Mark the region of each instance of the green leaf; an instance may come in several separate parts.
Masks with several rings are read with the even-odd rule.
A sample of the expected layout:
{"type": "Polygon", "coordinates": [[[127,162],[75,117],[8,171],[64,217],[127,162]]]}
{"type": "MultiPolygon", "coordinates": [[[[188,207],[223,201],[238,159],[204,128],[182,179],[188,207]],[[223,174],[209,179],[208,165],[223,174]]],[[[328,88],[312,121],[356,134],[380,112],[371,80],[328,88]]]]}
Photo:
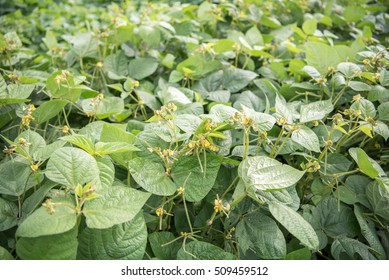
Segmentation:
{"type": "Polygon", "coordinates": [[[7,87],[9,95],[8,96],[9,98],[18,99],[24,99],[28,98],[33,91],[35,87],[35,85],[27,84],[11,84],[7,87]]]}
{"type": "Polygon", "coordinates": [[[389,102],[385,102],[385,103],[380,104],[377,109],[378,109],[379,116],[381,120],[385,120],[388,121],[389,119],[389,102]]]}
{"type": "Polygon", "coordinates": [[[309,35],[313,35],[315,32],[317,28],[317,22],[316,18],[312,17],[313,18],[308,19],[303,23],[302,28],[305,33],[305,34],[309,35]]]}
{"type": "Polygon", "coordinates": [[[319,247],[319,241],[317,235],[312,227],[307,221],[302,218],[302,216],[289,207],[285,205],[278,202],[269,202],[269,209],[271,213],[275,218],[279,222],[293,235],[305,246],[312,250],[317,250],[319,247]]]}
{"type": "Polygon", "coordinates": [[[67,232],[75,226],[77,221],[77,217],[75,209],[72,209],[73,205],[70,201],[65,200],[60,202],[69,204],[69,206],[63,205],[54,205],[54,213],[50,214],[47,208],[43,207],[43,206],[39,208],[26,218],[19,226],[17,230],[16,235],[22,237],[36,237],[57,234],[67,232]]]}
{"type": "Polygon", "coordinates": [[[38,183],[31,174],[33,173],[29,165],[22,162],[16,161],[8,161],[0,165],[0,194],[15,196],[21,196],[27,191],[38,183]]]}
{"type": "Polygon", "coordinates": [[[328,71],[328,67],[331,66],[336,67],[342,60],[339,55],[335,48],[325,44],[317,42],[308,42],[306,45],[306,56],[307,64],[314,67],[324,76],[328,71]]]}
{"type": "Polygon", "coordinates": [[[367,84],[363,82],[357,81],[350,81],[348,85],[349,87],[355,91],[370,91],[372,87],[367,84]]]}
{"type": "Polygon", "coordinates": [[[365,15],[365,10],[363,7],[359,6],[347,6],[344,11],[343,14],[343,15],[347,22],[356,22],[362,19],[365,15]]]}
{"type": "Polygon", "coordinates": [[[235,256],[231,254],[216,246],[206,242],[198,241],[193,241],[186,244],[178,251],[177,256],[177,260],[234,260],[235,256]]]}
{"type": "Polygon", "coordinates": [[[304,172],[296,169],[288,165],[282,163],[274,159],[264,156],[256,156],[254,157],[249,157],[242,161],[239,167],[239,177],[242,178],[246,186],[251,186],[257,188],[255,189],[263,190],[282,189],[294,185],[301,179],[304,174],[304,172]]]}
{"type": "Polygon", "coordinates": [[[103,188],[111,187],[114,181],[115,177],[115,168],[110,158],[102,157],[97,157],[96,160],[99,170],[99,176],[100,182],[103,188]]]}
{"type": "Polygon", "coordinates": [[[278,117],[282,117],[286,118],[287,122],[287,123],[292,124],[294,119],[293,111],[290,105],[292,104],[288,103],[287,103],[285,99],[279,94],[277,94],[276,97],[275,101],[275,105],[276,113],[278,117]]]}
{"type": "Polygon", "coordinates": [[[333,197],[327,197],[321,200],[317,206],[321,228],[329,237],[335,238],[343,236],[354,237],[358,234],[359,230],[355,216],[351,208],[342,203],[338,203],[337,199],[333,197]]]}
{"type": "Polygon", "coordinates": [[[45,175],[51,180],[57,183],[62,184],[69,187],[74,188],[79,184],[82,185],[89,182],[95,181],[99,175],[99,171],[96,160],[90,155],[84,151],[80,149],[71,147],[63,147],[54,152],[48,162],[45,175]]]}
{"type": "Polygon", "coordinates": [[[224,71],[222,78],[222,83],[223,87],[227,89],[232,93],[238,92],[240,90],[244,88],[253,80],[259,75],[251,71],[239,69],[240,68],[229,68],[225,70],[224,71]]]}
{"type": "Polygon", "coordinates": [[[41,124],[57,116],[68,103],[68,101],[64,100],[50,100],[46,102],[45,102],[41,105],[35,110],[34,110],[32,115],[34,118],[34,122],[38,124],[41,124]]]}
{"type": "Polygon", "coordinates": [[[384,249],[377,234],[374,223],[368,220],[366,220],[361,209],[358,205],[354,205],[354,212],[360,226],[363,237],[367,240],[369,245],[376,251],[378,255],[377,258],[382,260],[386,259],[386,254],[384,249]]]}
{"type": "Polygon", "coordinates": [[[156,231],[148,235],[150,246],[154,254],[158,259],[163,260],[172,260],[176,258],[177,253],[180,248],[180,246],[178,242],[173,242],[167,245],[166,244],[171,241],[175,239],[175,236],[170,232],[158,232],[156,231]]]}
{"type": "Polygon", "coordinates": [[[128,75],[128,67],[127,58],[124,53],[123,51],[119,51],[115,54],[111,54],[106,57],[103,64],[104,70],[108,72],[108,76],[112,79],[117,79],[126,78],[124,77],[128,75]]]}
{"type": "Polygon", "coordinates": [[[158,66],[158,62],[156,59],[152,58],[136,58],[132,60],[131,60],[129,64],[129,76],[135,79],[140,80],[141,80],[151,75],[157,70],[158,66]]]}
{"type": "Polygon", "coordinates": [[[312,255],[309,249],[305,247],[291,252],[287,254],[285,259],[288,260],[311,260],[312,255]]]}
{"type": "Polygon", "coordinates": [[[76,226],[72,230],[59,234],[46,236],[42,236],[33,238],[21,238],[17,240],[16,247],[16,251],[19,258],[23,260],[75,260],[76,258],[78,242],[77,239],[78,231],[76,226]]]}
{"type": "Polygon", "coordinates": [[[90,33],[79,33],[74,36],[70,41],[72,45],[72,49],[76,55],[77,55],[81,58],[88,57],[93,57],[97,55],[98,49],[99,44],[97,36],[94,36],[90,33]]]}
{"type": "Polygon", "coordinates": [[[104,119],[109,117],[113,115],[121,113],[124,109],[124,102],[122,98],[117,97],[113,96],[114,97],[109,97],[105,98],[98,104],[96,109],[95,112],[96,116],[100,119],[104,119]]]}
{"type": "Polygon", "coordinates": [[[374,104],[370,101],[366,99],[360,99],[360,100],[353,103],[350,107],[350,109],[352,109],[356,111],[359,110],[361,111],[361,117],[366,119],[367,117],[374,118],[376,115],[376,110],[374,104]]]}
{"type": "Polygon", "coordinates": [[[319,154],[320,150],[320,147],[319,140],[316,134],[308,127],[304,125],[300,125],[299,129],[292,132],[291,139],[305,148],[311,151],[318,152],[319,154]]]}
{"type": "Polygon", "coordinates": [[[359,148],[350,148],[349,151],[350,156],[355,160],[359,167],[360,171],[367,175],[371,178],[373,179],[379,176],[385,176],[385,173],[379,165],[379,164],[369,157],[363,149],[359,148]]]}
{"type": "Polygon", "coordinates": [[[352,79],[353,78],[361,73],[361,68],[357,65],[353,63],[349,62],[343,62],[338,64],[337,69],[339,71],[348,79],[352,79]]]}
{"type": "Polygon", "coordinates": [[[13,256],[4,248],[0,246],[0,260],[14,260],[13,256]]]}
{"type": "Polygon", "coordinates": [[[380,78],[379,80],[381,85],[386,87],[389,86],[389,71],[384,68],[383,68],[380,73],[380,78]]]}
{"type": "Polygon", "coordinates": [[[326,100],[324,101],[320,101],[312,102],[308,104],[304,105],[301,106],[300,111],[300,122],[304,123],[316,120],[322,120],[327,114],[331,113],[334,109],[331,100],[326,100]]]}
{"type": "Polygon", "coordinates": [[[99,229],[85,228],[79,236],[78,259],[95,260],[139,260],[143,258],[145,251],[147,240],[147,231],[142,211],[130,221],[104,229],[99,229]]]}
{"type": "Polygon", "coordinates": [[[70,135],[59,138],[60,139],[68,142],[84,150],[89,154],[92,155],[94,155],[94,145],[91,140],[87,137],[83,135],[73,134],[74,135],[70,135]]]}
{"type": "Polygon", "coordinates": [[[102,142],[98,142],[95,146],[95,154],[101,156],[109,154],[117,153],[130,152],[139,151],[139,150],[135,145],[126,143],[124,142],[110,142],[106,143],[102,142]]]}
{"type": "Polygon", "coordinates": [[[272,116],[268,114],[264,113],[256,112],[255,110],[248,108],[243,105],[241,105],[243,111],[247,116],[253,120],[253,126],[254,131],[259,131],[259,132],[271,130],[274,125],[276,121],[276,119],[272,116]]]}
{"type": "Polygon", "coordinates": [[[258,212],[246,216],[236,225],[236,237],[239,245],[244,255],[250,249],[261,259],[283,259],[286,254],[286,242],[283,234],[274,220],[265,215],[258,212]]]}
{"type": "Polygon", "coordinates": [[[225,52],[232,51],[234,50],[233,47],[235,44],[235,42],[229,39],[223,39],[216,41],[213,47],[213,48],[216,54],[224,53],[225,52]]]}
{"type": "Polygon", "coordinates": [[[45,180],[38,190],[34,192],[34,193],[24,200],[22,207],[22,213],[26,215],[28,215],[32,213],[38,206],[40,206],[47,194],[51,189],[57,185],[57,184],[49,180],[45,180]]]}
{"type": "Polygon", "coordinates": [[[265,109],[265,105],[264,100],[263,100],[258,96],[252,92],[250,91],[245,91],[240,94],[239,95],[234,103],[233,107],[238,109],[242,108],[241,106],[243,105],[248,108],[252,109],[258,112],[262,111],[265,109]]]}
{"type": "Polygon", "coordinates": [[[367,185],[366,190],[366,195],[372,207],[375,214],[387,220],[389,220],[389,187],[387,186],[382,186],[376,181],[374,181],[367,185]]]}
{"type": "Polygon", "coordinates": [[[0,197],[0,231],[4,231],[9,229],[13,227],[18,224],[18,208],[15,203],[5,200],[0,197]]]}
{"type": "Polygon", "coordinates": [[[166,175],[166,172],[162,164],[154,162],[146,158],[138,157],[128,162],[128,167],[129,171],[136,182],[144,189],[152,193],[157,195],[166,196],[171,195],[175,193],[177,188],[170,178],[170,177],[166,175]]]}
{"type": "Polygon", "coordinates": [[[115,225],[127,222],[133,219],[139,212],[147,200],[150,196],[150,194],[119,185],[115,184],[110,187],[101,189],[98,193],[100,197],[86,201],[83,210],[83,212],[86,218],[86,223],[89,228],[103,229],[111,227],[115,225]]]}
{"type": "Polygon", "coordinates": [[[195,156],[183,156],[178,159],[173,166],[171,176],[176,184],[176,188],[181,187],[185,187],[185,200],[192,202],[196,202],[202,200],[209,192],[213,187],[221,165],[221,158],[212,154],[206,154],[206,161],[203,155],[200,155],[199,159],[195,156]]]}
{"type": "Polygon", "coordinates": [[[22,138],[24,139],[29,143],[31,143],[26,146],[24,146],[18,145],[17,152],[24,156],[28,158],[29,157],[33,158],[35,161],[36,157],[35,154],[39,152],[39,150],[44,148],[46,147],[46,143],[43,137],[39,134],[31,130],[27,130],[23,132],[13,141],[16,143],[20,141],[18,140],[22,138]]]}
{"type": "Polygon", "coordinates": [[[264,45],[264,41],[261,33],[256,26],[255,24],[253,27],[252,27],[247,31],[245,36],[248,42],[251,46],[262,46],[264,45]]]}
{"type": "Polygon", "coordinates": [[[358,259],[369,260],[375,260],[374,256],[369,251],[370,247],[364,244],[357,240],[345,237],[335,239],[335,240],[332,244],[331,249],[331,253],[336,260],[345,260],[343,259],[352,260],[358,259]],[[359,255],[359,258],[355,255],[359,255]]]}

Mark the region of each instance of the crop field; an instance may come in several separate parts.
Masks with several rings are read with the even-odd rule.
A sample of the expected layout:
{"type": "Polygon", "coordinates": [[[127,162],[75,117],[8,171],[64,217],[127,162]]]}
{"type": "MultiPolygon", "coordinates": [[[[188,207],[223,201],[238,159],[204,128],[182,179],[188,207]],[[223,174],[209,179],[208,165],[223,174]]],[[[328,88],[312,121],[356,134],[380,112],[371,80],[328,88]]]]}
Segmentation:
{"type": "Polygon", "coordinates": [[[246,260],[250,259],[311,260],[343,259],[389,260],[389,48],[389,6],[387,1],[351,0],[308,0],[162,1],[0,0],[0,180],[0,259],[47,260],[55,259],[124,260],[246,260]]]}

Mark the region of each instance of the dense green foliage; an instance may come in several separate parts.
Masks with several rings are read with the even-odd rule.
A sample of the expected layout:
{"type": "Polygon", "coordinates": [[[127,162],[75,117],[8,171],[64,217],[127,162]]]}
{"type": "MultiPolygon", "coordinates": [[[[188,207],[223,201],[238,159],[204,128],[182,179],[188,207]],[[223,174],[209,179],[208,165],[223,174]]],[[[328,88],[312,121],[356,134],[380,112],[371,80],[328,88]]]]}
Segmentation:
{"type": "Polygon", "coordinates": [[[389,17],[384,2],[363,0],[298,0],[198,1],[194,4],[138,1],[105,4],[101,1],[19,1],[1,1],[0,37],[0,144],[4,149],[0,159],[0,259],[389,259],[389,181],[388,176],[389,66],[389,17]]]}

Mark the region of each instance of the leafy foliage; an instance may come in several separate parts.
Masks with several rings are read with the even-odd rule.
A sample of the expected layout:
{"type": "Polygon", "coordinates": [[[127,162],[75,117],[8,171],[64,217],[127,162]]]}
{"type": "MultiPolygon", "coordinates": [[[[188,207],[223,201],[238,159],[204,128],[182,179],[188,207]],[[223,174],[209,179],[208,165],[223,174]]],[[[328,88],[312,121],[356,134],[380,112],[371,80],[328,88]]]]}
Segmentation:
{"type": "Polygon", "coordinates": [[[371,259],[389,259],[389,210],[388,147],[389,94],[388,7],[381,1],[358,1],[358,6],[346,1],[300,1],[248,1],[204,1],[200,4],[172,3],[168,1],[125,1],[120,4],[83,4],[79,1],[6,1],[0,13],[0,143],[4,148],[0,160],[0,236],[6,236],[8,243],[0,239],[0,259],[371,259]]]}

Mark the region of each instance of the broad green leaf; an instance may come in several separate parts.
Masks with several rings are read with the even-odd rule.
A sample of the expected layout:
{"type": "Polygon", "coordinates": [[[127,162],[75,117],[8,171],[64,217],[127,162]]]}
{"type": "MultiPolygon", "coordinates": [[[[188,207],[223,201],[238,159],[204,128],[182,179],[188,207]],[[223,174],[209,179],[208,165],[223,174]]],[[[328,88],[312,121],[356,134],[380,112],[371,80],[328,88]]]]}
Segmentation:
{"type": "Polygon", "coordinates": [[[229,68],[225,70],[222,77],[222,81],[223,87],[227,89],[232,93],[238,92],[239,91],[246,87],[251,81],[255,79],[255,78],[259,75],[254,72],[237,68],[229,68]]]}
{"type": "Polygon", "coordinates": [[[377,234],[377,232],[375,226],[373,222],[369,220],[366,220],[361,209],[358,205],[354,205],[354,212],[359,224],[361,231],[362,234],[369,244],[378,254],[377,258],[382,260],[386,259],[386,254],[384,249],[377,234]]]}
{"type": "Polygon", "coordinates": [[[13,227],[18,224],[18,208],[15,203],[5,200],[0,197],[0,231],[4,231],[9,229],[13,227]]]}
{"type": "Polygon", "coordinates": [[[69,206],[63,205],[54,205],[54,211],[51,215],[48,209],[42,206],[35,211],[29,216],[19,225],[16,235],[22,237],[35,237],[51,235],[67,232],[75,226],[77,221],[77,217],[75,209],[72,209],[73,206],[71,202],[66,200],[60,202],[69,204],[69,206]]]}
{"type": "Polygon", "coordinates": [[[16,244],[16,251],[19,258],[23,260],[76,260],[78,242],[77,239],[78,231],[76,226],[74,228],[66,232],[54,235],[36,237],[34,238],[29,238],[25,237],[19,238],[16,244]]]}
{"type": "Polygon", "coordinates": [[[136,59],[131,60],[129,64],[129,76],[135,79],[140,80],[141,80],[151,75],[156,71],[158,67],[158,63],[156,59],[152,58],[134,58],[136,59]]]}
{"type": "Polygon", "coordinates": [[[376,110],[374,104],[370,101],[366,99],[363,98],[358,101],[354,102],[350,107],[350,109],[356,110],[354,111],[360,110],[361,114],[361,117],[366,119],[367,117],[374,118],[376,115],[376,110]]]}
{"type": "Polygon", "coordinates": [[[282,163],[274,159],[264,156],[256,156],[244,159],[239,166],[239,175],[243,180],[246,186],[251,186],[257,188],[255,189],[263,190],[282,189],[293,185],[297,183],[301,178],[304,174],[304,172],[296,169],[288,165],[282,163]]]}
{"type": "Polygon", "coordinates": [[[347,6],[344,11],[343,14],[344,18],[349,22],[356,22],[362,19],[365,15],[365,10],[363,7],[359,6],[347,6]]]}
{"type": "Polygon", "coordinates": [[[35,155],[39,150],[46,147],[46,143],[43,137],[39,134],[38,133],[31,130],[27,130],[23,132],[13,141],[16,143],[18,143],[20,139],[25,139],[28,144],[26,145],[18,145],[17,152],[24,156],[28,158],[28,157],[32,158],[36,161],[35,155]]]}
{"type": "Polygon", "coordinates": [[[316,68],[312,66],[307,65],[302,68],[302,71],[306,72],[310,77],[314,79],[318,79],[322,77],[322,73],[321,75],[316,68]]]}
{"type": "Polygon", "coordinates": [[[315,32],[317,28],[317,21],[315,17],[311,17],[313,18],[308,19],[304,22],[302,26],[302,30],[308,35],[313,35],[315,32]]]}
{"type": "Polygon", "coordinates": [[[98,50],[98,45],[99,45],[97,36],[94,36],[90,33],[80,33],[75,35],[75,36],[71,38],[70,43],[72,44],[72,48],[71,48],[80,58],[89,57],[93,57],[97,54],[98,50]]]}
{"type": "Polygon", "coordinates": [[[242,107],[241,106],[243,105],[248,108],[252,109],[258,112],[264,111],[265,107],[265,102],[258,96],[252,92],[250,91],[245,91],[240,94],[239,95],[235,102],[234,101],[233,107],[237,109],[241,109],[242,107]]]}
{"type": "Polygon", "coordinates": [[[132,220],[139,212],[147,200],[150,196],[150,193],[143,192],[130,188],[115,184],[108,188],[102,188],[98,193],[100,197],[86,201],[83,209],[83,213],[86,218],[86,223],[89,228],[104,229],[132,220]]]}
{"type": "Polygon", "coordinates": [[[238,243],[244,254],[250,249],[261,259],[283,259],[286,255],[286,242],[283,234],[274,220],[265,215],[258,212],[246,216],[237,224],[235,236],[236,236],[238,243]]]}
{"type": "Polygon", "coordinates": [[[33,91],[35,87],[35,85],[26,84],[11,84],[7,86],[8,92],[8,96],[9,98],[18,99],[25,99],[29,97],[33,91]]]}
{"type": "Polygon", "coordinates": [[[115,79],[119,79],[128,75],[128,67],[127,58],[124,53],[123,51],[118,51],[117,53],[108,55],[105,59],[103,65],[103,69],[108,72],[108,76],[112,79],[117,80],[115,79]]]}
{"type": "Polygon", "coordinates": [[[39,162],[43,162],[50,158],[53,153],[57,150],[63,147],[66,143],[66,141],[58,140],[48,145],[40,147],[34,154],[34,160],[38,161],[39,162]]]}
{"type": "Polygon", "coordinates": [[[177,260],[234,260],[235,256],[231,254],[216,246],[206,242],[198,241],[193,241],[183,245],[183,247],[178,251],[177,256],[177,260]]]}
{"type": "Polygon", "coordinates": [[[218,54],[234,50],[233,47],[235,44],[235,42],[229,39],[223,39],[216,41],[213,47],[213,48],[217,55],[218,54]]]}
{"type": "Polygon", "coordinates": [[[109,117],[113,115],[121,113],[124,109],[124,102],[122,98],[117,97],[113,96],[114,97],[108,97],[103,99],[98,105],[95,112],[96,116],[100,119],[104,119],[109,117]]]}
{"type": "Polygon", "coordinates": [[[355,91],[359,91],[357,92],[364,91],[370,91],[372,87],[367,84],[363,82],[357,81],[350,81],[348,85],[349,85],[349,87],[355,91]]]}
{"type": "Polygon", "coordinates": [[[175,239],[175,237],[173,233],[166,231],[162,232],[158,232],[156,231],[148,235],[150,246],[154,254],[158,259],[163,260],[172,260],[176,258],[177,252],[180,248],[180,246],[178,242],[173,242],[169,244],[166,244],[175,239]]]}
{"type": "Polygon", "coordinates": [[[176,103],[177,102],[181,104],[189,104],[193,102],[180,90],[174,87],[169,87],[164,91],[162,93],[162,99],[164,104],[166,104],[170,102],[176,103]]]}
{"type": "Polygon", "coordinates": [[[375,260],[374,256],[369,251],[370,247],[366,245],[355,239],[345,237],[335,239],[331,246],[331,253],[336,260],[351,260],[356,259],[371,260],[375,260]]]}
{"type": "Polygon", "coordinates": [[[209,192],[213,187],[221,165],[221,158],[212,154],[206,154],[206,160],[203,154],[201,154],[198,159],[196,156],[183,156],[178,159],[173,166],[171,176],[176,184],[176,188],[180,187],[184,187],[185,191],[185,200],[192,202],[196,202],[202,200],[209,192]]]}
{"type": "Polygon", "coordinates": [[[385,87],[389,86],[389,71],[387,69],[383,68],[380,73],[380,79],[379,77],[380,84],[383,86],[387,86],[385,87]]]}
{"type": "Polygon", "coordinates": [[[294,119],[293,112],[291,108],[289,103],[287,103],[285,99],[279,94],[277,94],[276,97],[275,105],[276,113],[278,117],[282,117],[286,118],[288,124],[292,124],[294,119]]]}
{"type": "Polygon", "coordinates": [[[110,158],[104,157],[97,157],[96,160],[98,166],[99,172],[99,177],[101,185],[104,188],[109,188],[113,184],[115,177],[115,168],[110,158]]]}
{"type": "Polygon", "coordinates": [[[354,237],[358,234],[359,231],[357,222],[354,214],[350,207],[342,203],[339,204],[336,198],[332,197],[326,197],[317,205],[317,209],[320,217],[319,219],[322,230],[330,237],[335,238],[343,236],[354,237]]]}
{"type": "Polygon", "coordinates": [[[387,220],[389,220],[389,187],[387,186],[382,186],[376,181],[374,181],[367,185],[366,190],[366,195],[373,209],[374,213],[387,220]]]}
{"type": "Polygon", "coordinates": [[[135,145],[126,143],[127,142],[108,142],[106,143],[102,142],[98,142],[97,144],[96,142],[94,154],[101,156],[109,154],[117,153],[130,152],[139,151],[139,150],[135,145]]]}
{"type": "Polygon", "coordinates": [[[272,116],[268,114],[264,113],[256,112],[255,110],[248,108],[243,105],[241,105],[243,111],[247,116],[253,120],[253,126],[254,131],[259,131],[259,132],[271,130],[274,125],[276,121],[276,119],[272,116]]]}
{"type": "Polygon", "coordinates": [[[334,109],[331,100],[324,100],[326,101],[321,101],[311,102],[305,105],[302,105],[300,109],[300,122],[304,123],[316,120],[322,120],[327,114],[331,113],[334,109]]]}
{"type": "Polygon", "coordinates": [[[338,64],[337,69],[339,71],[348,79],[351,79],[361,73],[361,68],[357,65],[353,63],[349,62],[343,62],[338,64]]]}
{"type": "Polygon", "coordinates": [[[288,260],[311,260],[312,255],[309,249],[305,247],[291,252],[286,255],[285,259],[288,260]]]}
{"type": "Polygon", "coordinates": [[[320,150],[320,145],[319,140],[316,134],[308,127],[304,125],[300,125],[299,129],[292,132],[291,139],[305,148],[311,151],[318,152],[319,154],[320,150]]]}
{"type": "Polygon", "coordinates": [[[133,220],[104,229],[85,228],[79,236],[78,259],[95,260],[139,260],[143,258],[145,251],[147,240],[147,231],[142,211],[132,219],[133,220]]]}
{"type": "Polygon", "coordinates": [[[252,27],[246,32],[245,37],[246,38],[248,43],[252,46],[262,46],[264,45],[264,41],[261,33],[256,26],[255,24],[253,27],[252,27]]]}
{"type": "Polygon", "coordinates": [[[22,211],[23,215],[28,215],[32,213],[38,206],[40,206],[47,194],[51,189],[57,185],[57,184],[51,181],[46,179],[39,188],[39,189],[34,192],[34,193],[24,200],[22,207],[22,211]]]}
{"type": "Polygon", "coordinates": [[[89,182],[95,181],[99,175],[99,171],[96,160],[90,155],[86,152],[80,149],[71,147],[63,147],[54,152],[48,162],[45,174],[49,179],[57,183],[62,184],[69,187],[74,188],[79,184],[82,185],[89,182]]]}
{"type": "Polygon", "coordinates": [[[230,118],[237,112],[240,112],[236,109],[222,104],[217,104],[211,107],[208,115],[203,115],[212,119],[213,121],[218,122],[226,122],[228,123],[230,118]]]}
{"type": "Polygon", "coordinates": [[[355,160],[359,167],[360,171],[367,175],[371,178],[373,179],[379,176],[385,176],[385,173],[379,165],[379,164],[369,157],[363,149],[359,148],[350,148],[349,151],[350,156],[355,160]]]}
{"type": "Polygon", "coordinates": [[[376,125],[373,125],[372,127],[374,132],[377,134],[381,135],[385,140],[386,142],[389,137],[389,130],[388,125],[383,122],[379,121],[376,121],[376,125]]]}
{"type": "Polygon", "coordinates": [[[161,32],[155,27],[143,25],[139,27],[139,35],[146,43],[152,47],[157,47],[161,40],[161,32]]]}
{"type": "Polygon", "coordinates": [[[14,260],[13,256],[4,248],[0,246],[0,260],[14,260]]]}
{"type": "Polygon", "coordinates": [[[8,161],[0,165],[0,194],[15,196],[20,196],[38,183],[34,178],[32,171],[29,165],[23,162],[15,161],[8,161]]]}
{"type": "Polygon", "coordinates": [[[384,102],[386,103],[383,103],[378,106],[378,110],[379,116],[381,120],[385,120],[388,121],[389,119],[389,102],[384,102]]]}
{"type": "Polygon", "coordinates": [[[301,215],[289,207],[285,205],[278,202],[269,202],[269,209],[271,213],[277,221],[281,223],[288,231],[298,239],[299,239],[302,244],[312,250],[317,250],[319,247],[319,242],[318,237],[312,227],[307,221],[303,219],[301,215]]]}
{"type": "Polygon", "coordinates": [[[157,195],[166,196],[171,195],[175,193],[177,188],[170,178],[166,173],[166,171],[162,165],[162,164],[154,162],[146,158],[138,157],[134,159],[129,161],[128,166],[129,171],[131,175],[138,184],[144,189],[152,193],[157,195]]]}
{"type": "Polygon", "coordinates": [[[32,115],[34,118],[34,122],[38,124],[41,124],[57,116],[68,103],[68,101],[64,100],[50,100],[45,102],[41,105],[35,110],[34,110],[32,115]]]}
{"type": "Polygon", "coordinates": [[[339,55],[335,48],[325,44],[317,42],[311,42],[311,41],[306,44],[306,56],[307,64],[314,67],[324,76],[328,71],[328,67],[331,66],[336,67],[342,60],[339,55]]]}
{"type": "Polygon", "coordinates": [[[84,150],[91,155],[94,155],[94,145],[92,141],[87,137],[83,135],[73,134],[74,135],[70,135],[62,137],[60,139],[68,142],[84,150]]]}

